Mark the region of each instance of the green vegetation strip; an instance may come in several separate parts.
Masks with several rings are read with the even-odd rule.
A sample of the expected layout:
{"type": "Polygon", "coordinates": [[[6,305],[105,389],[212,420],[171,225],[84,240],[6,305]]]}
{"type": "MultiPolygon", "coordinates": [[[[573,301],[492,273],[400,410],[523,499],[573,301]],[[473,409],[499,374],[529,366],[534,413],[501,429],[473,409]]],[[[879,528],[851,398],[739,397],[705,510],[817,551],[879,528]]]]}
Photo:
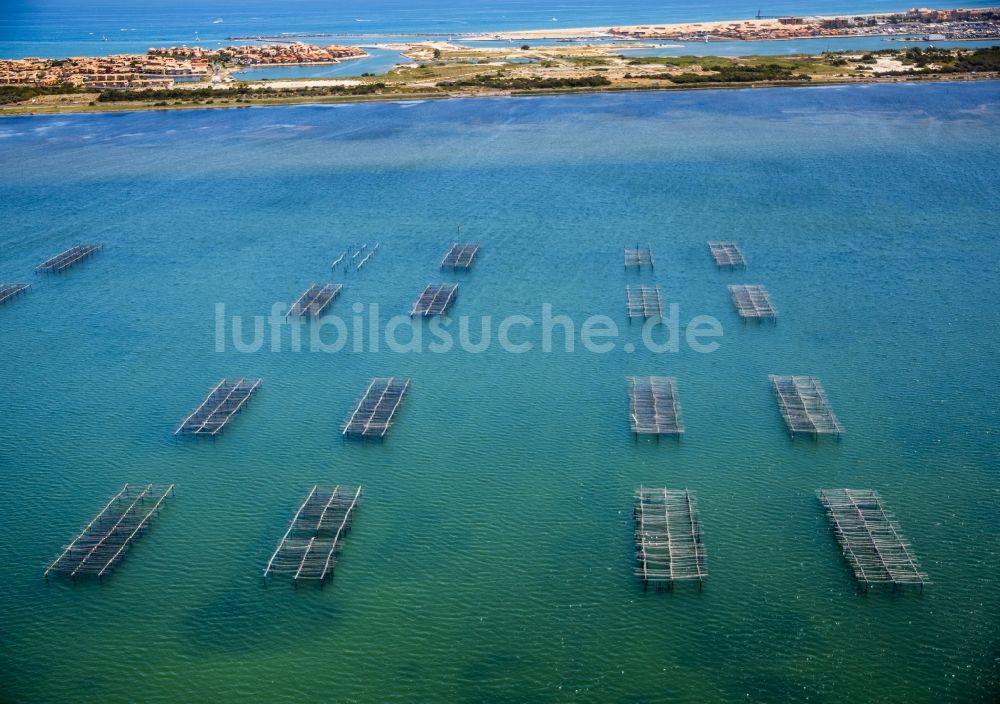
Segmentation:
{"type": "Polygon", "coordinates": [[[193,100],[214,99],[221,100],[245,98],[274,98],[307,97],[330,95],[340,95],[353,96],[374,94],[385,88],[385,83],[367,83],[353,86],[336,85],[332,86],[293,88],[271,87],[253,88],[245,85],[233,88],[221,89],[204,88],[194,89],[130,90],[110,90],[101,93],[97,100],[101,102],[148,102],[172,100],[193,100]]]}
{"type": "Polygon", "coordinates": [[[506,90],[552,89],[565,88],[598,87],[611,85],[611,81],[604,76],[590,76],[575,78],[535,78],[501,77],[494,75],[482,75],[467,79],[438,83],[442,87],[476,87],[506,90]]]}

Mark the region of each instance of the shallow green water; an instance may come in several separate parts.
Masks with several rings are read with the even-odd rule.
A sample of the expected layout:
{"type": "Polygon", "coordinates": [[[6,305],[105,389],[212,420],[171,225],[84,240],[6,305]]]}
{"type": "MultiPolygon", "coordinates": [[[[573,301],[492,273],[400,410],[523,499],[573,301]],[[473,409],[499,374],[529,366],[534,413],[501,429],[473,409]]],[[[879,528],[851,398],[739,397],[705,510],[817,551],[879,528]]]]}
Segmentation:
{"type": "Polygon", "coordinates": [[[991,702],[998,692],[998,419],[996,407],[1000,94],[996,83],[589,96],[6,119],[0,122],[0,281],[35,280],[35,291],[0,309],[0,563],[0,699],[7,701],[563,701],[991,702]],[[257,316],[323,279],[346,283],[331,311],[349,318],[354,303],[378,303],[384,317],[406,312],[426,282],[460,280],[453,316],[540,316],[543,302],[580,324],[589,314],[609,314],[623,330],[612,353],[503,352],[433,354],[290,352],[215,350],[216,303],[230,315],[257,316]],[[934,583],[923,594],[859,593],[814,494],[817,488],[843,486],[881,490],[934,583]],[[697,491],[711,573],[703,591],[644,592],[633,576],[631,495],[640,483],[697,491]],[[43,567],[125,481],[175,482],[177,493],[153,528],[104,585],[42,581],[43,567]],[[333,582],[322,590],[261,583],[260,572],[302,497],[315,482],[364,484],[365,494],[333,582]],[[716,352],[650,353],[624,317],[624,286],[637,280],[659,283],[685,323],[696,315],[714,315],[726,331],[716,352]],[[847,432],[841,443],[789,441],[768,386],[768,373],[819,375],[847,432]],[[628,431],[625,376],[631,374],[676,375],[687,432],[682,442],[636,443],[628,431]],[[369,377],[392,374],[412,376],[413,388],[386,444],[342,444],[338,429],[369,377]],[[264,377],[260,394],[217,442],[175,441],[172,429],[223,375],[264,377]],[[777,326],[742,326],[731,307],[727,283],[766,284],[782,316],[777,326]],[[63,276],[32,278],[34,264],[80,240],[104,242],[106,250],[63,276]],[[481,258],[468,274],[441,274],[437,263],[455,237],[483,243],[481,258]],[[741,241],[750,265],[742,274],[716,271],[704,241],[717,238],[741,241]],[[383,243],[364,271],[332,275],[328,265],[348,244],[383,243]],[[621,246],[651,241],[658,257],[654,275],[623,272],[621,246]]]}

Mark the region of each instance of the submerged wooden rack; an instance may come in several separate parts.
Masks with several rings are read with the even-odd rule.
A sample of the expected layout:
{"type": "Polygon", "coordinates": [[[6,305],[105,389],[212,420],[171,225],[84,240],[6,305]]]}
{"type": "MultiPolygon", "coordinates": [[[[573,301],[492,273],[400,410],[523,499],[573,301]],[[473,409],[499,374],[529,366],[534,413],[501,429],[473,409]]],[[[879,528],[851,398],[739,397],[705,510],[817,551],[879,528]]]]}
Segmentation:
{"type": "Polygon", "coordinates": [[[31,288],[31,284],[25,283],[0,283],[0,305],[19,295],[26,292],[31,288]]]}
{"type": "Polygon", "coordinates": [[[406,378],[373,378],[358,402],[354,410],[345,423],[342,432],[345,437],[374,438],[383,439],[390,428],[401,403],[408,391],[410,380],[406,378]]]}
{"type": "Polygon", "coordinates": [[[458,284],[452,283],[448,284],[428,284],[415,302],[410,313],[411,317],[418,315],[425,317],[436,315],[444,315],[452,305],[456,296],[458,284]]]}
{"type": "Polygon", "coordinates": [[[651,244],[647,243],[646,248],[641,248],[638,244],[634,248],[624,247],[624,264],[626,268],[640,268],[646,264],[652,269],[655,264],[655,260],[651,244]]]}
{"type": "Polygon", "coordinates": [[[635,493],[635,510],[636,574],[648,588],[650,584],[671,589],[676,581],[697,580],[700,589],[707,574],[706,554],[701,537],[701,529],[693,493],[687,490],[671,490],[664,488],[640,488],[635,493]]]}
{"type": "Polygon", "coordinates": [[[746,266],[744,257],[736,242],[729,241],[707,241],[712,256],[716,264],[720,268],[742,268],[746,266]]]}
{"type": "Polygon", "coordinates": [[[627,314],[629,319],[658,317],[662,318],[663,314],[662,297],[660,287],[652,285],[627,285],[626,290],[626,296],[627,314]]]}
{"type": "Polygon", "coordinates": [[[371,250],[369,250],[365,256],[359,260],[355,267],[356,270],[361,270],[374,256],[378,252],[381,243],[376,243],[371,250]]]}
{"type": "Polygon", "coordinates": [[[463,243],[465,244],[454,243],[441,262],[441,268],[464,269],[469,269],[473,266],[475,258],[480,248],[479,243],[463,243]]]}
{"type": "Polygon", "coordinates": [[[776,320],[777,312],[772,303],[766,288],[760,285],[730,285],[729,290],[734,304],[740,317],[745,319],[776,320]]]}
{"type": "Polygon", "coordinates": [[[684,432],[684,428],[677,394],[676,379],[672,377],[648,376],[650,377],[629,377],[630,415],[632,432],[636,434],[673,435],[678,436],[684,432]]]}
{"type": "Polygon", "coordinates": [[[289,316],[318,317],[338,296],[343,288],[342,284],[327,283],[329,284],[312,284],[291,307],[288,313],[289,316]]]}
{"type": "Polygon", "coordinates": [[[352,266],[356,271],[362,269],[375,254],[380,249],[381,243],[376,243],[370,250],[367,243],[358,246],[350,246],[339,255],[331,264],[331,268],[336,268],[342,264],[345,271],[350,271],[352,266]]]}
{"type": "Polygon", "coordinates": [[[251,379],[241,378],[239,379],[223,379],[211,390],[206,398],[198,408],[182,421],[175,431],[175,435],[196,435],[215,436],[223,430],[250,399],[262,382],[260,378],[251,379]]]}
{"type": "Polygon", "coordinates": [[[833,434],[839,438],[843,431],[838,419],[833,412],[819,378],[807,376],[782,376],[772,375],[769,377],[782,416],[792,436],[803,433],[815,436],[822,434],[833,434]]]}
{"type": "Polygon", "coordinates": [[[895,517],[886,510],[878,493],[873,490],[841,489],[827,489],[817,491],[818,498],[825,508],[840,546],[858,581],[863,583],[866,591],[874,584],[891,584],[894,590],[909,584],[923,586],[929,583],[927,574],[923,572],[912,552],[910,544],[901,534],[895,517]]]}
{"type": "Polygon", "coordinates": [[[264,569],[264,578],[276,574],[290,577],[296,584],[299,580],[321,582],[332,576],[343,539],[350,530],[354,512],[360,501],[362,487],[349,487],[345,486],[323,487],[316,485],[311,490],[293,517],[288,528],[264,569]]]}
{"type": "Polygon", "coordinates": [[[76,264],[94,254],[102,249],[102,245],[98,244],[81,244],[73,247],[43,262],[36,267],[36,271],[53,272],[57,272],[62,271],[76,264]]]}
{"type": "Polygon", "coordinates": [[[86,575],[95,575],[100,578],[111,571],[117,562],[123,558],[132,542],[141,535],[150,522],[158,513],[160,506],[167,497],[173,494],[174,485],[136,485],[126,484],[83,529],[43,573],[47,581],[50,572],[74,577],[86,575]]]}

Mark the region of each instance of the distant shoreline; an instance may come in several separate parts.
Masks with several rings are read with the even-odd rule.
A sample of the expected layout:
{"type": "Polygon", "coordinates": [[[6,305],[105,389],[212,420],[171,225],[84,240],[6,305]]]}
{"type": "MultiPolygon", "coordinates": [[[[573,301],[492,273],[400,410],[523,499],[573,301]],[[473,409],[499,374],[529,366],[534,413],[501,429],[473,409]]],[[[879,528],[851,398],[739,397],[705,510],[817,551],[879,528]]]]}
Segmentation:
{"type": "MultiPolygon", "coordinates": [[[[609,7],[594,16],[572,16],[548,23],[541,19],[529,21],[532,26],[519,27],[502,15],[469,20],[464,27],[447,30],[427,31],[427,23],[409,31],[392,19],[379,20],[375,31],[365,31],[374,25],[318,19],[310,32],[310,21],[299,17],[291,25],[280,17],[267,18],[266,28],[238,23],[234,25],[218,23],[198,28],[207,36],[190,36],[187,29],[167,24],[155,31],[126,29],[103,38],[99,29],[82,34],[71,34],[54,41],[28,33],[22,37],[16,32],[8,38],[4,59],[36,58],[57,59],[73,56],[97,57],[113,54],[141,53],[146,48],[164,42],[222,46],[224,42],[243,41],[256,43],[269,38],[279,42],[326,38],[355,45],[390,42],[399,37],[409,37],[411,42],[446,40],[480,42],[495,41],[497,37],[538,41],[544,38],[556,40],[582,35],[611,37],[610,29],[649,26],[671,29],[698,24],[704,27],[768,20],[753,15],[753,9],[720,8],[716,11],[729,17],[713,17],[713,8],[700,8],[692,18],[681,21],[637,20],[609,7]]],[[[786,8],[791,15],[807,20],[904,15],[918,5],[914,3],[894,9],[872,9],[861,12],[833,7],[812,8],[816,13],[811,14],[804,8],[786,8]]],[[[948,3],[943,11],[1000,11],[1000,0],[986,4],[948,3]]],[[[752,43],[760,39],[733,39],[752,43]]],[[[766,4],[748,7],[767,9],[766,4]]]]}
{"type": "MultiPolygon", "coordinates": [[[[686,56],[653,50],[649,56],[641,53],[674,41],[662,36],[634,37],[627,45],[638,51],[625,51],[625,42],[531,43],[424,42],[406,46],[401,55],[410,63],[378,64],[379,71],[366,71],[362,62],[351,62],[354,71],[336,71],[326,77],[283,73],[289,69],[344,64],[345,58],[327,61],[324,57],[363,54],[357,47],[316,46],[296,41],[286,45],[234,46],[211,51],[200,48],[176,47],[148,50],[149,57],[117,56],[105,83],[88,77],[86,68],[109,72],[108,66],[93,67],[82,60],[9,62],[3,75],[0,115],[115,111],[342,102],[389,101],[403,99],[644,90],[681,90],[711,87],[757,87],[777,85],[822,85],[933,80],[989,80],[1000,73],[1000,38],[965,37],[982,46],[910,48],[914,42],[884,42],[886,23],[898,30],[904,26],[893,15],[875,24],[858,18],[842,20],[854,29],[872,32],[846,41],[853,46],[840,51],[817,51],[836,43],[837,37],[787,37],[787,31],[826,32],[832,27],[818,24],[797,24],[794,30],[780,29],[776,20],[763,29],[744,23],[726,29],[733,36],[750,37],[773,32],[770,42],[803,38],[826,38],[826,42],[804,42],[780,57],[755,53],[750,39],[744,56],[713,56],[713,38],[682,34],[675,40],[705,48],[686,56]],[[151,69],[162,69],[161,62],[170,61],[168,73],[195,73],[205,77],[202,81],[166,84],[141,79],[151,69]],[[276,61],[289,56],[302,61],[276,61]]],[[[963,31],[966,35],[1000,34],[1000,12],[990,10],[980,22],[963,31]]],[[[952,11],[918,11],[912,16],[925,18],[954,18],[952,11]]],[[[642,31],[669,32],[664,26],[640,26],[642,31]]],[[[897,36],[909,38],[918,34],[911,29],[897,36]]],[[[713,37],[730,47],[739,42],[713,37]]],[[[704,25],[670,25],[690,30],[704,25]]],[[[831,31],[841,31],[839,19],[831,31]]]]}
{"type": "MultiPolygon", "coordinates": [[[[555,27],[452,32],[402,31],[370,32],[340,32],[311,34],[307,32],[275,33],[265,33],[227,37],[225,41],[291,41],[299,39],[346,39],[350,38],[365,39],[380,37],[418,37],[422,40],[408,44],[422,43],[441,37],[449,37],[459,41],[502,41],[580,39],[592,39],[601,37],[622,41],[634,41],[610,31],[614,29],[624,30],[653,27],[667,31],[680,31],[692,27],[707,28],[728,26],[734,24],[770,24],[779,16],[760,17],[744,16],[719,19],[690,20],[682,22],[670,22],[648,21],[641,24],[618,24],[578,27],[555,27]]],[[[848,18],[876,18],[894,15],[905,15],[918,5],[914,4],[908,7],[892,10],[826,14],[786,15],[797,19],[818,21],[848,18]]],[[[893,36],[893,34],[859,33],[846,33],[834,35],[812,35],[788,38],[796,39],[862,36],[893,36]]],[[[934,9],[950,11],[961,9],[980,11],[995,9],[990,5],[957,6],[934,9]]],[[[750,43],[757,41],[773,41],[766,39],[734,39],[728,41],[742,41],[750,43]]]]}
{"type": "MultiPolygon", "coordinates": [[[[653,28],[666,33],[707,32],[737,24],[756,27],[772,27],[779,18],[770,16],[675,22],[646,22],[642,24],[582,27],[552,28],[470,33],[457,33],[453,36],[461,36],[462,41],[517,41],[608,38],[619,41],[635,40],[622,32],[653,28]]],[[[828,34],[770,38],[722,38],[714,41],[730,41],[749,42],[788,39],[827,39],[835,37],[850,37],[897,36],[892,32],[861,32],[852,27],[843,27],[845,31],[828,34]]],[[[850,18],[879,18],[910,13],[911,8],[901,10],[861,13],[845,13],[829,15],[788,15],[787,17],[809,22],[819,22],[850,18]]],[[[968,8],[978,12],[996,9],[989,6],[968,8]]],[[[953,11],[964,8],[939,8],[934,11],[953,11]]],[[[794,28],[803,24],[791,24],[785,26],[794,28]]]]}

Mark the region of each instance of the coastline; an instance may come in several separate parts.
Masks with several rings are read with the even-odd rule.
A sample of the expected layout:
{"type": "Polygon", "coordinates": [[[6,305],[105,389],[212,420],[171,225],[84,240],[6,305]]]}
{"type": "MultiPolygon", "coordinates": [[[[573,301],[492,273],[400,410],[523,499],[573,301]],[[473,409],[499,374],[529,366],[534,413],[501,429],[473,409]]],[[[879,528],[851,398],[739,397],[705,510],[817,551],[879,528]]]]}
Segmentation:
{"type": "MultiPolygon", "coordinates": [[[[778,17],[745,17],[717,20],[674,22],[647,22],[642,24],[616,25],[609,27],[578,27],[511,30],[478,33],[463,37],[461,41],[509,41],[604,37],[628,42],[628,37],[614,31],[624,32],[642,29],[654,28],[663,32],[684,33],[705,32],[738,24],[753,27],[768,27],[778,24],[778,17]]],[[[908,13],[908,8],[894,11],[847,13],[828,15],[789,15],[805,21],[829,21],[847,17],[868,19],[908,13]]],[[[791,37],[787,39],[796,39],[862,36],[894,36],[893,33],[875,33],[843,32],[834,34],[791,37]]],[[[761,41],[766,39],[731,39],[728,41],[761,41]]]]}
{"type": "MultiPolygon", "coordinates": [[[[17,25],[0,53],[5,59],[87,57],[144,53],[148,47],[164,44],[190,44],[195,32],[194,43],[213,47],[235,42],[259,43],[270,38],[280,43],[291,40],[343,43],[360,46],[365,44],[451,40],[467,40],[476,43],[503,38],[523,37],[530,40],[551,36],[554,41],[579,34],[608,37],[612,28],[651,26],[673,29],[689,26],[703,27],[761,22],[788,14],[810,22],[841,18],[903,16],[917,8],[887,0],[886,6],[860,10],[837,4],[812,4],[763,9],[777,14],[758,18],[754,14],[756,6],[723,5],[718,7],[666,8],[644,8],[640,13],[626,6],[620,8],[606,7],[599,12],[572,13],[558,18],[497,16],[490,12],[448,28],[447,23],[424,17],[422,21],[386,18],[363,20],[374,24],[354,24],[344,17],[281,16],[273,18],[255,17],[253,22],[221,23],[198,27],[201,35],[174,20],[157,32],[122,28],[120,36],[107,27],[79,27],[77,31],[54,36],[39,36],[33,31],[19,32],[17,25]]],[[[964,8],[962,12],[989,10],[1000,13],[1000,1],[981,0],[970,5],[955,3],[952,8],[964,8]]]]}
{"type": "Polygon", "coordinates": [[[429,41],[383,45],[394,53],[388,63],[358,47],[308,45],[298,39],[273,45],[237,45],[211,50],[187,46],[148,49],[147,55],[109,56],[103,64],[91,59],[6,61],[0,68],[0,115],[243,106],[481,96],[792,85],[875,83],[891,80],[990,80],[1000,69],[1000,9],[984,11],[914,9],[902,15],[762,17],[746,20],[601,27],[552,28],[465,36],[462,41],[429,41]],[[976,49],[929,45],[930,31],[944,41],[948,29],[954,36],[985,45],[976,49]],[[168,75],[199,74],[201,81],[146,80],[152,69],[168,75]],[[759,43],[788,45],[786,49],[756,50],[759,43]],[[315,72],[303,67],[336,67],[340,64],[351,68],[315,72]],[[852,47],[829,50],[839,40],[852,47]],[[926,49],[906,47],[922,40],[926,49]],[[669,47],[694,50],[672,54],[669,47]],[[823,39],[819,42],[793,42],[805,39],[823,39]]]}
{"type": "Polygon", "coordinates": [[[266,691],[275,704],[335,700],[599,701],[617,704],[668,697],[692,702],[827,700],[826,704],[911,699],[964,704],[993,686],[990,641],[1000,604],[993,564],[980,559],[983,540],[1000,538],[992,496],[1000,490],[995,441],[970,430],[972,419],[992,419],[1000,328],[988,299],[1000,276],[990,261],[1000,209],[1000,83],[661,94],[304,107],[269,110],[39,117],[0,121],[4,157],[5,271],[38,284],[2,310],[8,434],[4,522],[11,575],[4,583],[10,656],[4,701],[239,701],[246,691],[266,691]],[[838,485],[882,487],[938,584],[920,593],[862,592],[842,555],[815,492],[819,477],[838,485]],[[634,571],[632,495],[656,479],[698,491],[713,582],[645,592],[634,571]],[[41,569],[128,480],[177,482],[177,494],[110,580],[44,582],[41,569]],[[261,574],[305,494],[321,479],[367,487],[333,581],[323,586],[261,581],[261,574]],[[370,320],[406,313],[428,282],[459,282],[450,331],[468,315],[469,345],[481,342],[479,321],[490,315],[491,346],[483,353],[430,353],[430,323],[421,322],[424,352],[352,352],[357,318],[369,350],[370,320]],[[232,316],[241,314],[244,345],[254,343],[253,321],[318,281],[345,284],[329,311],[345,320],[350,334],[341,352],[309,351],[308,323],[297,353],[284,322],[280,349],[271,352],[268,323],[257,354],[234,349],[232,316]],[[770,371],[819,374],[848,433],[841,443],[789,438],[768,384],[770,371]],[[676,373],[688,433],[681,442],[636,442],[628,427],[627,374],[676,373]],[[336,436],[373,374],[408,374],[416,384],[385,444],[344,443],[336,436]],[[185,443],[170,434],[224,374],[264,378],[263,390],[215,442],[185,443]],[[624,342],[642,344],[640,328],[627,320],[626,285],[656,283],[679,308],[680,352],[628,354],[624,342]],[[496,324],[515,313],[534,318],[533,329],[512,330],[512,341],[541,341],[544,302],[576,328],[554,327],[552,353],[504,354],[496,324]],[[778,325],[744,327],[727,285],[747,281],[768,285],[782,317],[778,325]],[[723,320],[726,344],[712,357],[686,349],[683,326],[700,314],[723,320]],[[103,242],[105,251],[60,276],[33,274],[37,262],[76,242],[103,242]],[[612,353],[591,355],[581,343],[582,320],[604,312],[621,329],[612,353]],[[719,271],[705,240],[738,236],[749,268],[719,271]],[[470,273],[441,272],[440,261],[455,240],[484,245],[470,273]],[[622,248],[651,241],[658,260],[641,274],[622,267],[622,248]],[[362,271],[329,267],[347,246],[382,245],[362,271]],[[215,351],[216,303],[225,304],[225,352],[215,351]],[[958,364],[956,344],[986,335],[958,364]]]}
{"type": "Polygon", "coordinates": [[[723,83],[666,85],[633,87],[623,86],[572,88],[558,88],[486,92],[422,93],[405,93],[356,95],[307,96],[258,100],[251,103],[238,103],[160,105],[147,103],[97,103],[84,106],[54,106],[48,109],[8,108],[0,106],[0,119],[6,118],[70,114],[126,113],[137,112],[169,112],[187,110],[214,110],[282,107],[280,106],[362,103],[381,103],[438,100],[462,100],[480,98],[522,98],[526,97],[613,93],[652,93],[682,91],[731,90],[746,90],[776,88],[818,88],[851,85],[932,84],[1000,81],[1000,72],[951,76],[945,75],[873,77],[862,80],[834,79],[817,82],[785,81],[765,81],[753,83],[723,83]]]}

